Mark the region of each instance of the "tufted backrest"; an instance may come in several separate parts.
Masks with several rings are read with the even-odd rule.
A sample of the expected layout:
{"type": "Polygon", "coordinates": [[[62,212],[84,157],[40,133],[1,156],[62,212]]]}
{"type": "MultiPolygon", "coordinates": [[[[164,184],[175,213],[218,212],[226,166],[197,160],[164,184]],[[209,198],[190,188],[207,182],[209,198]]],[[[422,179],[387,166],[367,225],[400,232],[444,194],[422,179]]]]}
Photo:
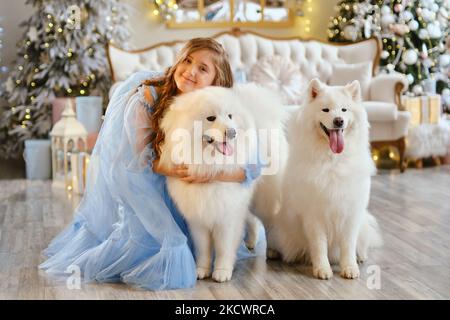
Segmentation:
{"type": "MultiPolygon", "coordinates": [[[[332,65],[336,63],[348,63],[373,62],[373,74],[375,74],[380,52],[380,42],[374,38],[351,44],[329,44],[314,40],[305,40],[297,38],[281,39],[274,39],[251,32],[235,30],[224,32],[214,36],[224,47],[228,54],[233,72],[240,70],[247,72],[260,59],[266,56],[279,55],[292,61],[299,69],[303,77],[310,79],[317,77],[327,83],[332,73],[332,65]]],[[[163,71],[174,63],[176,56],[186,41],[176,41],[168,43],[163,43],[139,50],[131,51],[125,51],[109,45],[108,54],[114,81],[120,81],[125,79],[133,73],[142,70],[163,71]]]]}

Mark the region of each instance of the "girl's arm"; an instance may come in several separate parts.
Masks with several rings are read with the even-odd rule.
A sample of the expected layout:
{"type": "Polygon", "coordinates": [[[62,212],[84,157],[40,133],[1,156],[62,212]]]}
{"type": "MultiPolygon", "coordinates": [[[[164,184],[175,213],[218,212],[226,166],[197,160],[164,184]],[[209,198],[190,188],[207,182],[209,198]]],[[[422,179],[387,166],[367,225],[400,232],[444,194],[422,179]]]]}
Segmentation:
{"type": "Polygon", "coordinates": [[[178,176],[184,181],[190,183],[206,183],[215,181],[228,182],[233,182],[249,184],[256,178],[249,178],[247,172],[243,169],[239,169],[235,171],[230,173],[226,173],[222,172],[216,175],[211,177],[188,175],[187,168],[180,168],[177,173],[179,174],[178,176]]]}
{"type": "Polygon", "coordinates": [[[244,182],[246,178],[246,174],[244,169],[240,169],[236,171],[231,173],[221,173],[216,176],[214,180],[225,182],[240,182],[238,183],[244,182]]]}
{"type": "MultiPolygon", "coordinates": [[[[149,113],[143,104],[142,106],[137,109],[135,123],[136,121],[136,141],[135,145],[136,153],[139,155],[150,142],[151,132],[151,121],[149,113]]],[[[148,87],[144,87],[144,98],[149,105],[153,105],[154,101],[152,96],[148,87]]]]}

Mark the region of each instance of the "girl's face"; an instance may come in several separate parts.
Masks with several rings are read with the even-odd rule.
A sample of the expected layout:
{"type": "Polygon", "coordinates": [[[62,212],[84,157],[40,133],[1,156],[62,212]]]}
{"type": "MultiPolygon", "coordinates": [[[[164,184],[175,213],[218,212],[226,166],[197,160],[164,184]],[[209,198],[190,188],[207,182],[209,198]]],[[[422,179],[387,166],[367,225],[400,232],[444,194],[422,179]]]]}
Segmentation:
{"type": "Polygon", "coordinates": [[[188,55],[187,58],[178,65],[175,71],[174,78],[178,89],[178,93],[187,93],[197,89],[212,85],[216,75],[216,73],[213,61],[213,53],[210,51],[205,49],[196,51],[188,55]]]}

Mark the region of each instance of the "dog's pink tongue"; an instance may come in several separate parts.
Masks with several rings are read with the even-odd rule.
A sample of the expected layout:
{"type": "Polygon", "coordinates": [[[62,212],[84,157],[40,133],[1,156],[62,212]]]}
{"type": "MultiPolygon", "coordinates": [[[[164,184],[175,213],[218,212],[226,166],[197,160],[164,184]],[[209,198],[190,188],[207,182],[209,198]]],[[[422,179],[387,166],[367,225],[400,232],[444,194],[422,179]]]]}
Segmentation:
{"type": "Polygon", "coordinates": [[[344,140],[342,130],[330,130],[329,133],[330,133],[329,140],[330,147],[334,154],[335,153],[340,153],[343,151],[344,147],[344,140]]]}
{"type": "Polygon", "coordinates": [[[233,153],[233,149],[231,145],[225,142],[218,144],[218,146],[219,148],[222,153],[227,156],[231,156],[233,153]]]}

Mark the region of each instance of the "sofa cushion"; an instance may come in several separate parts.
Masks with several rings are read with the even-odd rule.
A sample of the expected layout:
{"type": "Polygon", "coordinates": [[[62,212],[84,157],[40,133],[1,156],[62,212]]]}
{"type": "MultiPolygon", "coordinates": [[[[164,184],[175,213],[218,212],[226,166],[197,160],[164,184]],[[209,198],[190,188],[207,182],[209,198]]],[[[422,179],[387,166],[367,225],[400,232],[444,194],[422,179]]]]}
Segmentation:
{"type": "Polygon", "coordinates": [[[362,100],[369,100],[369,91],[370,83],[372,76],[372,62],[369,61],[367,62],[351,64],[345,64],[341,63],[332,65],[332,73],[329,80],[329,85],[345,85],[355,80],[359,80],[361,87],[362,100]]]}
{"type": "Polygon", "coordinates": [[[306,88],[307,84],[297,67],[288,59],[286,59],[279,55],[275,55],[271,56],[266,56],[252,66],[249,76],[249,80],[280,93],[284,104],[300,104],[301,102],[302,91],[306,88]]]}
{"type": "Polygon", "coordinates": [[[362,103],[365,108],[367,112],[369,121],[393,121],[397,119],[398,113],[397,107],[395,104],[387,102],[371,101],[363,101],[362,103]]]}

